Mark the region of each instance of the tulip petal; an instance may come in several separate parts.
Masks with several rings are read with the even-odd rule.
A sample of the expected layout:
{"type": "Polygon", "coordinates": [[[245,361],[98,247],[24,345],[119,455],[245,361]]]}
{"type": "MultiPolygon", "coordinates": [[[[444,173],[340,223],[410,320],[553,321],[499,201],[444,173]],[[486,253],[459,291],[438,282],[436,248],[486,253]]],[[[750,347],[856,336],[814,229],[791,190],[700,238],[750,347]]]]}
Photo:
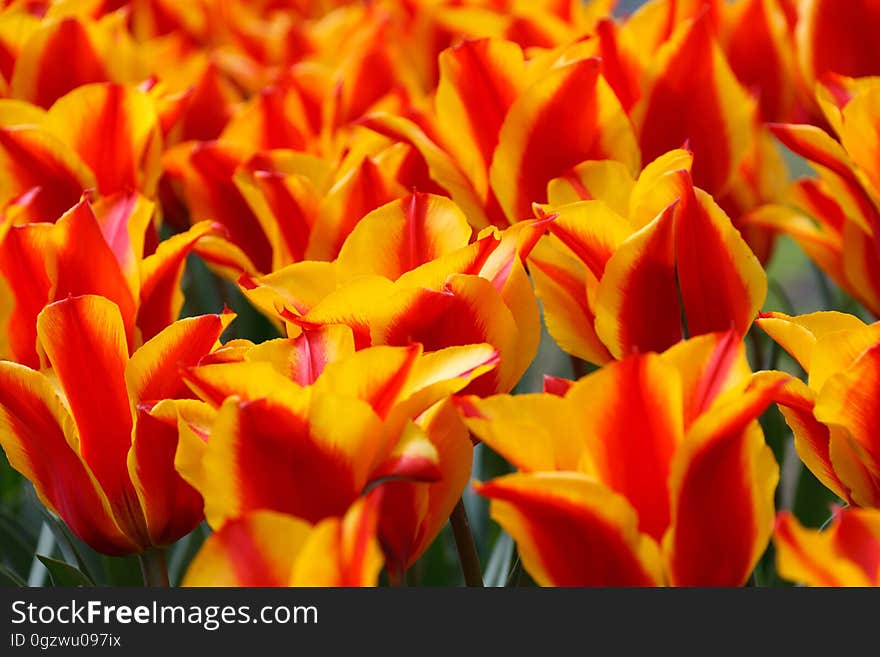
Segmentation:
{"type": "Polygon", "coordinates": [[[202,400],[218,409],[230,396],[245,400],[254,400],[277,395],[297,394],[302,388],[281,373],[270,362],[260,361],[249,362],[245,361],[221,361],[192,367],[181,372],[182,379],[191,390],[202,400]]]}
{"type": "Polygon", "coordinates": [[[228,232],[229,240],[241,249],[259,271],[266,272],[271,270],[272,260],[271,245],[257,218],[234,183],[234,174],[246,156],[240,149],[227,142],[202,142],[195,145],[183,144],[167,151],[162,158],[166,176],[180,184],[193,222],[213,221],[223,225],[228,232]]]}
{"type": "Polygon", "coordinates": [[[553,207],[551,212],[557,216],[549,225],[550,233],[555,236],[578,257],[597,279],[601,279],[608,261],[614,253],[633,231],[629,221],[615,212],[603,202],[595,201],[582,201],[568,205],[553,207]]]}
{"type": "Polygon", "coordinates": [[[511,389],[519,377],[512,369],[518,331],[511,312],[504,303],[491,283],[481,277],[457,274],[450,277],[443,292],[421,289],[405,289],[390,297],[375,313],[376,320],[373,324],[373,342],[401,346],[416,342],[422,344],[427,352],[453,346],[488,343],[498,351],[501,359],[500,368],[486,373],[467,388],[469,392],[485,391],[494,392],[502,388],[511,389]]]}
{"type": "Polygon", "coordinates": [[[613,357],[619,358],[635,352],[662,351],[681,340],[682,332],[678,284],[675,271],[674,228],[675,208],[671,206],[642,229],[628,238],[608,261],[605,274],[597,287],[594,306],[596,332],[613,357]]]}
{"type": "Polygon", "coordinates": [[[390,568],[406,569],[412,565],[429,547],[445,525],[454,507],[460,498],[469,480],[473,454],[473,444],[451,401],[436,404],[419,419],[419,424],[435,449],[440,476],[435,482],[390,481],[381,485],[382,503],[380,518],[380,537],[390,568]]]}
{"type": "Polygon", "coordinates": [[[852,290],[853,295],[874,313],[880,308],[880,252],[880,240],[877,236],[880,229],[880,218],[871,232],[866,232],[860,225],[853,221],[847,221],[843,227],[843,239],[842,250],[845,254],[842,258],[846,289],[852,290]]]}
{"type": "Polygon", "coordinates": [[[532,202],[547,202],[547,184],[554,178],[564,175],[569,169],[586,160],[617,159],[633,169],[639,165],[639,156],[631,126],[612,90],[599,74],[600,62],[596,59],[585,59],[559,66],[523,92],[510,108],[502,128],[490,171],[491,185],[509,221],[513,223],[529,217],[532,202]]]}
{"type": "Polygon", "coordinates": [[[144,252],[146,234],[154,215],[155,203],[135,192],[123,192],[104,197],[92,204],[92,208],[100,227],[105,240],[114,254],[127,281],[133,297],[139,299],[141,282],[140,277],[140,265],[144,252]]]}
{"type": "Polygon", "coordinates": [[[784,349],[809,373],[814,350],[817,340],[836,331],[850,331],[864,328],[865,324],[855,316],[833,311],[823,311],[794,317],[777,312],[762,313],[756,322],[772,339],[784,349]]]}
{"type": "Polygon", "coordinates": [[[857,509],[845,509],[837,512],[830,525],[822,532],[804,528],[789,511],[780,513],[777,519],[774,539],[777,555],[777,568],[781,576],[788,580],[814,586],[876,586],[878,582],[878,564],[876,555],[880,553],[880,522],[877,511],[857,509]],[[863,555],[870,555],[869,559],[860,563],[858,558],[863,555]]]}
{"type": "Polygon", "coordinates": [[[686,195],[692,184],[688,174],[692,171],[694,155],[691,151],[684,149],[675,149],[662,154],[646,165],[639,175],[628,198],[628,209],[623,213],[635,228],[641,228],[653,219],[672,203],[686,195]]]}
{"type": "Polygon", "coordinates": [[[129,345],[133,344],[133,334],[136,305],[127,281],[116,257],[104,238],[97,220],[87,201],[82,201],[59,219],[54,227],[46,270],[53,285],[50,298],[55,301],[71,295],[96,294],[110,300],[117,306],[123,322],[129,345]]]}
{"type": "Polygon", "coordinates": [[[319,210],[319,215],[312,229],[305,255],[308,260],[332,260],[338,256],[345,241],[362,219],[372,211],[393,200],[396,195],[392,193],[389,182],[376,162],[370,158],[364,158],[359,165],[351,167],[325,194],[319,210]]]}
{"type": "Polygon", "coordinates": [[[106,497],[86,464],[79,458],[76,430],[73,421],[48,379],[39,373],[20,365],[8,362],[0,362],[0,442],[11,465],[33,483],[40,500],[63,519],[77,537],[94,548],[108,554],[123,554],[138,551],[138,546],[121,531],[113,516],[106,497]]]}
{"type": "Polygon", "coordinates": [[[449,136],[449,146],[459,162],[466,163],[465,170],[473,172],[471,178],[478,193],[485,198],[488,192],[488,173],[504,119],[520,92],[525,76],[525,63],[522,50],[517,44],[495,39],[482,39],[462,42],[440,53],[439,60],[440,77],[436,94],[436,109],[438,120],[449,136]]]}
{"type": "Polygon", "coordinates": [[[387,479],[404,479],[423,482],[433,482],[439,480],[442,474],[438,466],[438,453],[426,434],[415,422],[409,421],[405,425],[396,444],[386,457],[370,475],[370,483],[375,483],[387,479]]]}
{"type": "Polygon", "coordinates": [[[94,187],[94,177],[79,157],[59,139],[41,128],[30,125],[0,127],[0,204],[4,205],[27,194],[24,216],[31,221],[53,221],[78,202],[84,190],[94,187]]]}
{"type": "Polygon", "coordinates": [[[305,330],[297,337],[292,339],[279,339],[266,341],[249,349],[244,358],[249,361],[263,361],[268,362],[286,377],[302,386],[312,385],[321,376],[328,364],[349,356],[355,352],[352,332],[348,327],[339,325],[327,325],[315,329],[305,330]]]}
{"type": "Polygon", "coordinates": [[[538,584],[545,586],[652,586],[661,584],[663,579],[661,558],[656,542],[637,531],[637,515],[626,501],[587,477],[570,473],[510,474],[477,487],[479,493],[491,499],[490,514],[516,540],[519,553],[525,567],[538,584]]]}
{"type": "Polygon", "coordinates": [[[302,550],[312,530],[312,526],[303,520],[284,514],[268,511],[255,511],[229,521],[210,536],[190,565],[182,583],[185,587],[224,586],[257,587],[285,587],[290,585],[291,574],[296,557],[302,550]]]}
{"type": "Polygon", "coordinates": [[[794,55],[783,6],[775,0],[747,0],[737,5],[728,20],[730,25],[725,41],[725,50],[733,72],[744,87],[757,90],[761,117],[765,121],[777,121],[791,114],[795,99],[796,85],[792,83],[796,78],[794,55]]]}
{"type": "Polygon", "coordinates": [[[180,320],[171,325],[146,343],[134,353],[126,366],[125,377],[128,393],[135,407],[142,403],[190,396],[181,376],[181,370],[194,366],[218,344],[219,337],[235,316],[230,313],[219,315],[208,315],[180,320]]]}
{"type": "Polygon", "coordinates": [[[79,86],[108,79],[108,67],[98,42],[103,35],[97,26],[74,17],[46,21],[33,33],[24,46],[16,63],[11,82],[11,89],[13,97],[27,100],[43,108],[49,108],[54,101],[79,86]],[[75,67],[61,67],[58,62],[77,62],[75,67]]]}
{"type": "Polygon", "coordinates": [[[880,473],[880,441],[878,437],[877,428],[880,421],[880,404],[874,394],[880,382],[880,345],[875,344],[856,359],[854,363],[843,372],[830,376],[818,395],[814,412],[816,419],[829,426],[844,427],[863,458],[860,459],[871,473],[880,473]]]}
{"type": "Polygon", "coordinates": [[[827,333],[817,339],[810,362],[808,383],[811,389],[821,393],[827,381],[837,374],[850,369],[862,355],[880,341],[880,323],[875,323],[870,325],[846,331],[835,331],[827,333]]]}
{"type": "Polygon", "coordinates": [[[472,395],[455,400],[470,431],[519,470],[526,473],[532,472],[564,470],[575,471],[581,466],[585,444],[571,438],[570,432],[578,420],[571,405],[560,397],[544,394],[522,394],[513,396],[507,395],[497,395],[483,399],[472,395]]]}
{"type": "Polygon", "coordinates": [[[203,503],[201,495],[179,475],[174,466],[178,442],[178,428],[176,423],[170,426],[163,421],[152,416],[140,408],[137,412],[132,448],[128,456],[128,469],[143,512],[151,544],[157,546],[169,545],[190,532],[201,522],[203,515],[203,503]]]}
{"type": "Polygon", "coordinates": [[[384,419],[401,398],[401,393],[417,360],[422,354],[422,345],[414,344],[404,347],[379,346],[359,351],[345,359],[328,365],[322,376],[315,385],[316,394],[323,392],[337,394],[362,400],[369,404],[377,415],[384,419]]]}
{"type": "Polygon", "coordinates": [[[672,524],[662,543],[668,560],[671,584],[681,586],[739,586],[745,582],[766,547],[773,529],[774,494],[779,475],[779,470],[772,452],[764,443],[763,434],[755,419],[766,408],[785,376],[758,378],[746,392],[732,391],[732,401],[725,403],[719,400],[711,413],[703,414],[692,426],[672,463],[670,480],[672,524]]]}
{"type": "Polygon", "coordinates": [[[379,275],[394,281],[407,271],[468,245],[472,230],[461,210],[451,201],[443,197],[414,192],[404,198],[385,205],[365,216],[346,240],[339,253],[337,268],[342,277],[351,278],[364,275],[379,275]]]}
{"type": "Polygon", "coordinates": [[[725,333],[713,333],[695,337],[675,345],[660,356],[661,360],[677,370],[682,381],[685,427],[687,428],[698,416],[707,411],[719,396],[734,387],[746,384],[749,380],[751,373],[742,341],[736,332],[729,331],[725,333]]]}
{"type": "Polygon", "coordinates": [[[667,485],[672,459],[684,437],[682,390],[678,375],[655,354],[631,357],[609,365],[575,382],[564,397],[576,409],[578,425],[583,428],[585,446],[595,471],[591,473],[602,483],[626,498],[638,514],[640,531],[659,541],[669,522],[669,498],[667,485]]]}
{"type": "Polygon", "coordinates": [[[0,273],[8,285],[11,304],[8,328],[9,347],[12,356],[16,361],[34,368],[40,366],[36,348],[36,317],[49,299],[51,282],[46,271],[45,258],[46,252],[50,247],[53,228],[50,224],[29,224],[12,227],[0,243],[0,273]]]}
{"type": "Polygon", "coordinates": [[[776,392],[775,400],[793,434],[795,447],[798,455],[810,471],[827,487],[844,500],[850,500],[848,489],[836,473],[831,456],[832,435],[828,427],[816,419],[814,413],[816,394],[798,379],[792,377],[776,392]]]}
{"type": "Polygon", "coordinates": [[[124,526],[136,527],[142,525],[136,497],[129,478],[126,463],[132,439],[132,415],[126,390],[124,374],[128,357],[124,327],[117,307],[110,301],[100,296],[89,295],[69,298],[46,306],[37,318],[37,332],[42,346],[64,392],[79,434],[79,454],[92,470],[114,509],[114,514],[124,526]]]}
{"type": "Polygon", "coordinates": [[[873,201],[866,192],[854,170],[854,165],[841,145],[820,128],[808,125],[773,124],[768,127],[782,144],[818,168],[822,178],[831,191],[835,200],[844,208],[847,217],[855,221],[866,231],[875,231],[880,225],[880,215],[873,201]]]}
{"type": "Polygon", "coordinates": [[[94,174],[99,194],[106,195],[140,189],[147,197],[155,194],[159,173],[159,128],[155,105],[146,93],[136,88],[109,83],[80,86],[53,103],[47,115],[46,127],[65,141],[82,159],[94,174]]]}
{"type": "Polygon", "coordinates": [[[714,194],[722,191],[735,171],[751,140],[754,103],[737,81],[717,43],[708,16],[703,13],[692,22],[681,24],[670,39],[660,48],[649,68],[642,98],[633,110],[633,121],[636,127],[644,161],[651,161],[668,151],[687,143],[694,154],[693,176],[696,185],[714,194]]]}
{"type": "Polygon", "coordinates": [[[138,311],[138,325],[142,332],[144,340],[149,340],[166,327],[178,319],[183,302],[183,293],[179,290],[186,258],[193,249],[198,241],[217,229],[217,225],[206,221],[195,225],[185,233],[175,235],[159,244],[156,252],[144,259],[141,264],[141,280],[140,307],[138,311]]]}
{"type": "Polygon", "coordinates": [[[676,250],[677,274],[688,333],[692,336],[735,328],[740,335],[745,334],[764,302],[767,289],[766,276],[759,262],[721,208],[704,192],[689,186],[676,211],[676,250]]]}
{"type": "Polygon", "coordinates": [[[289,513],[313,522],[343,513],[360,493],[367,481],[368,470],[375,459],[382,437],[381,423],[367,404],[350,398],[324,396],[311,399],[307,388],[282,400],[263,399],[241,402],[233,398],[224,403],[211,433],[203,463],[202,493],[205,499],[205,513],[211,526],[219,527],[228,519],[252,510],[267,509],[289,513]]]}
{"type": "Polygon", "coordinates": [[[472,225],[479,229],[496,222],[490,221],[482,201],[471,183],[450,155],[435,144],[418,125],[404,118],[387,114],[378,113],[362,118],[360,124],[395,141],[412,145],[423,159],[432,180],[443,189],[447,191],[454,202],[462,208],[472,225]]]}
{"type": "Polygon", "coordinates": [[[801,9],[797,35],[801,65],[809,83],[821,78],[829,72],[855,77],[875,75],[879,72],[873,53],[874,36],[880,28],[880,16],[871,0],[858,0],[842,5],[831,0],[807,0],[801,9]]]}
{"type": "MultiPolygon", "coordinates": [[[[304,261],[286,267],[270,274],[256,278],[244,275],[238,281],[243,292],[256,306],[271,316],[278,314],[282,308],[297,315],[304,315],[337,289],[336,269],[335,263],[304,261]]],[[[370,279],[371,284],[390,286],[391,282],[380,278],[370,279]]]]}
{"type": "Polygon", "coordinates": [[[602,365],[613,359],[595,333],[595,315],[589,301],[590,295],[594,296],[598,282],[581,262],[570,256],[547,240],[542,240],[529,258],[530,269],[536,292],[541,301],[547,330],[562,350],[588,362],[602,365]]]}
{"type": "Polygon", "coordinates": [[[376,586],[383,563],[382,555],[376,537],[380,495],[371,494],[356,501],[341,520],[334,518],[327,519],[315,526],[298,556],[289,582],[290,586],[349,587],[376,586]]]}

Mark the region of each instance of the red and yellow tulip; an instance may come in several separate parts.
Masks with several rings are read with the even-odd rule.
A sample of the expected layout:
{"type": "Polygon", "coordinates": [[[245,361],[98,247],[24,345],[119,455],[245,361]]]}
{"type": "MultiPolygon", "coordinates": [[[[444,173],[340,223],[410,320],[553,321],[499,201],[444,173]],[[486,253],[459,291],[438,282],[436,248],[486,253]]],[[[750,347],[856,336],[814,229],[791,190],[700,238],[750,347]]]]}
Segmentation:
{"type": "Polygon", "coordinates": [[[357,348],[373,345],[403,346],[418,342],[428,351],[483,342],[491,344],[499,352],[500,366],[474,382],[469,391],[489,392],[508,391],[518,382],[536,352],[540,335],[538,306],[522,263],[550,220],[524,222],[503,232],[489,228],[471,241],[472,229],[463,213],[452,201],[440,196],[416,193],[382,206],[360,221],[343,245],[334,263],[303,261],[257,279],[245,277],[240,281],[248,296],[268,313],[284,320],[294,331],[338,324],[351,327],[357,348]]]}
{"type": "Polygon", "coordinates": [[[542,585],[742,585],[771,539],[778,468],[756,420],[784,378],[771,373],[752,378],[738,336],[731,331],[693,338],[661,354],[640,354],[612,364],[569,385],[562,396],[548,393],[463,399],[458,403],[472,432],[515,465],[519,472],[477,485],[477,491],[491,499],[491,514],[515,539],[526,570],[542,585]]]}
{"type": "Polygon", "coordinates": [[[0,355],[32,367],[38,367],[36,319],[45,305],[73,295],[98,294],[115,304],[122,319],[127,347],[132,351],[159,333],[177,319],[183,302],[183,296],[179,289],[186,257],[198,241],[219,228],[209,222],[198,224],[188,231],[165,240],[144,258],[146,236],[153,217],[154,204],[138,194],[128,192],[105,197],[93,204],[86,200],[79,202],[54,223],[28,223],[21,225],[6,225],[7,231],[0,241],[0,278],[5,279],[7,291],[0,290],[0,295],[8,295],[5,311],[0,311],[0,323],[8,337],[8,351],[0,355]]]}
{"type": "Polygon", "coordinates": [[[791,581],[811,586],[841,587],[848,586],[868,587],[880,585],[880,510],[847,508],[837,510],[827,528],[821,531],[805,528],[789,513],[782,513],[778,516],[774,537],[777,554],[777,569],[781,576],[791,581]]]}
{"type": "Polygon", "coordinates": [[[314,525],[294,517],[271,511],[255,511],[225,523],[221,529],[210,536],[192,562],[182,582],[182,586],[242,586],[246,587],[299,586],[341,587],[346,586],[375,586],[383,563],[381,551],[376,537],[379,497],[373,493],[360,499],[340,518],[327,518],[314,525]]]}
{"type": "Polygon", "coordinates": [[[838,77],[818,91],[818,99],[828,121],[837,135],[836,139],[817,126],[782,124],[773,126],[774,133],[784,145],[810,162],[818,173],[818,178],[800,180],[793,188],[789,206],[769,206],[753,213],[749,221],[788,233],[829,277],[875,314],[880,312],[880,228],[880,173],[876,156],[880,135],[880,83],[873,79],[853,80],[838,77]]]}
{"type": "Polygon", "coordinates": [[[0,442],[11,465],[32,482],[41,501],[62,518],[76,536],[100,552],[113,555],[137,553],[173,542],[191,531],[202,519],[202,497],[173,469],[178,440],[177,425],[169,425],[151,413],[154,405],[163,400],[189,397],[179,369],[193,364],[217,347],[220,335],[233,316],[209,315],[177,321],[130,353],[121,308],[103,296],[70,296],[46,306],[35,320],[42,370],[0,360],[0,442]]]}
{"type": "Polygon", "coordinates": [[[880,508],[880,403],[875,394],[880,376],[880,323],[866,325],[856,317],[836,312],[820,312],[812,314],[792,317],[779,313],[767,313],[757,323],[809,373],[807,385],[792,376],[780,391],[779,406],[793,432],[798,453],[805,464],[822,483],[844,500],[859,506],[880,508]]]}
{"type": "Polygon", "coordinates": [[[218,529],[248,513],[265,510],[289,514],[312,523],[340,515],[366,491],[378,485],[385,490],[379,516],[379,536],[390,567],[403,571],[425,550],[442,527],[465,486],[470,472],[472,447],[466,430],[447,398],[497,366],[497,353],[488,345],[452,347],[426,354],[418,343],[404,347],[371,347],[355,352],[352,331],[345,326],[331,326],[302,332],[298,337],[271,341],[256,346],[233,342],[184,374],[186,381],[204,403],[167,401],[155,408],[155,414],[180,420],[182,435],[177,457],[178,471],[205,497],[205,513],[210,524],[218,529]]]}
{"type": "Polygon", "coordinates": [[[542,301],[549,332],[564,350],[590,362],[602,364],[640,352],[666,350],[684,337],[732,329],[744,336],[764,301],[767,281],[762,267],[728,217],[709,195],[693,186],[690,175],[692,153],[682,150],[668,152],[647,166],[636,181],[617,162],[587,162],[549,184],[551,205],[537,208],[540,214],[556,217],[548,225],[549,233],[528,258],[538,294],[542,301]]]}

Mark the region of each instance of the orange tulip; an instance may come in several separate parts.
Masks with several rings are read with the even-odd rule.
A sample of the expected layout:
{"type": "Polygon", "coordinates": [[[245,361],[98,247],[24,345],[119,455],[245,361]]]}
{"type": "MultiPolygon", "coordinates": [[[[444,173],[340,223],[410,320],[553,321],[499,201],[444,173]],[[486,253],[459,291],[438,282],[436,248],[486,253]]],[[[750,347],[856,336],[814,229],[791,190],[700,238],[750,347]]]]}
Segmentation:
{"type": "Polygon", "coordinates": [[[781,576],[791,581],[813,586],[861,586],[880,586],[880,512],[873,510],[848,508],[836,510],[830,525],[822,531],[803,528],[789,512],[782,513],[778,516],[774,538],[777,554],[777,568],[781,576]]]}
{"type": "Polygon", "coordinates": [[[165,401],[153,413],[179,422],[182,435],[176,463],[181,474],[204,496],[206,518],[215,529],[253,511],[268,510],[289,514],[312,523],[340,515],[364,492],[376,486],[388,489],[380,508],[379,536],[391,568],[405,569],[424,551],[443,526],[465,485],[470,471],[472,447],[467,432],[447,398],[496,366],[497,355],[489,345],[453,347],[426,354],[420,345],[369,348],[356,352],[351,330],[343,326],[332,326],[253,346],[243,342],[231,343],[185,373],[185,380],[205,403],[165,401]]]}
{"type": "Polygon", "coordinates": [[[163,241],[151,256],[143,257],[146,229],[153,215],[153,204],[137,194],[123,193],[101,199],[93,205],[86,200],[80,202],[54,223],[31,223],[10,227],[0,243],[0,277],[6,280],[10,302],[5,314],[0,312],[0,324],[9,335],[9,358],[37,368],[36,319],[43,306],[71,295],[97,294],[106,297],[117,306],[122,317],[127,346],[132,351],[156,335],[178,318],[183,301],[179,288],[186,257],[198,241],[219,228],[209,222],[198,224],[187,232],[163,241]]]}
{"type": "Polygon", "coordinates": [[[766,313],[757,322],[774,340],[794,357],[809,374],[807,385],[791,376],[776,401],[794,434],[796,450],[805,464],[822,483],[844,500],[857,505],[880,508],[880,435],[877,422],[880,417],[880,405],[875,395],[876,383],[880,378],[880,323],[866,325],[854,316],[833,312],[821,312],[792,318],[780,313],[766,313]]]}
{"type": "Polygon", "coordinates": [[[551,393],[462,399],[459,403],[471,431],[512,463],[519,472],[478,485],[477,491],[491,499],[491,514],[516,541],[525,568],[541,585],[740,585],[745,582],[769,541],[773,525],[773,498],[779,470],[756,421],[784,377],[767,373],[751,379],[742,346],[734,332],[692,338],[661,354],[640,354],[612,364],[570,385],[561,397],[551,393]]]}
{"type": "Polygon", "coordinates": [[[880,269],[880,171],[876,157],[880,134],[880,84],[871,79],[858,81],[836,77],[828,86],[820,88],[817,97],[828,121],[837,135],[837,140],[816,126],[783,124],[773,126],[773,131],[783,144],[809,161],[817,170],[819,178],[799,181],[792,190],[790,206],[769,206],[753,213],[749,221],[790,234],[815,263],[843,288],[875,314],[880,312],[880,286],[877,274],[880,269]]]}
{"type": "Polygon", "coordinates": [[[537,291],[543,302],[548,330],[563,349],[587,361],[600,364],[635,353],[669,348],[687,335],[694,336],[732,328],[743,336],[763,303],[766,292],[766,277],[759,263],[729,219],[708,194],[694,187],[689,175],[693,156],[688,151],[679,150],[668,152],[647,166],[636,181],[616,162],[589,162],[575,168],[569,175],[550,182],[550,205],[538,208],[538,214],[556,216],[548,225],[550,235],[542,239],[529,259],[537,291]]]}
{"type": "Polygon", "coordinates": [[[192,530],[202,519],[202,498],[173,468],[178,439],[177,425],[169,426],[150,411],[158,401],[190,396],[180,377],[180,368],[193,364],[216,347],[218,338],[233,316],[210,315],[177,321],[129,355],[124,320],[118,306],[102,296],[70,296],[46,306],[37,317],[36,332],[44,371],[38,371],[9,361],[0,361],[0,442],[11,465],[32,482],[41,501],[65,521],[75,535],[98,551],[114,555],[136,553],[172,543],[192,530]]]}
{"type": "Polygon", "coordinates": [[[540,335],[537,302],[521,262],[547,225],[548,219],[526,222],[502,232],[489,228],[471,243],[472,229],[459,208],[445,197],[416,193],[383,206],[362,219],[344,244],[336,262],[301,262],[260,278],[242,277],[241,284],[247,295],[268,314],[284,320],[295,331],[337,324],[349,326],[354,332],[356,346],[422,344],[428,352],[451,346],[487,342],[499,351],[500,367],[472,384],[471,391],[510,391],[534,358],[540,335]]]}
{"type": "Polygon", "coordinates": [[[256,511],[229,521],[209,537],[191,563],[183,581],[183,586],[241,586],[245,587],[296,586],[375,586],[382,566],[382,558],[376,537],[379,496],[374,493],[360,499],[340,518],[328,518],[314,525],[294,517],[270,511],[256,511]]]}

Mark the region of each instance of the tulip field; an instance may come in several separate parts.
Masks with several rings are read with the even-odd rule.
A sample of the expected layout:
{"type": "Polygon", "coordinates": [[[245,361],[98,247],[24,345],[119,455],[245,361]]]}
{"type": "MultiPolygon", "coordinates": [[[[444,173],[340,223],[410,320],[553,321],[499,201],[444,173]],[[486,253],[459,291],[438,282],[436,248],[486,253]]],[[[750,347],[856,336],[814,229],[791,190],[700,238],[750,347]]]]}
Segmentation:
{"type": "Polygon", "coordinates": [[[0,582],[6,586],[760,587],[880,585],[880,321],[880,24],[880,2],[873,0],[65,0],[0,0],[0,582]]]}

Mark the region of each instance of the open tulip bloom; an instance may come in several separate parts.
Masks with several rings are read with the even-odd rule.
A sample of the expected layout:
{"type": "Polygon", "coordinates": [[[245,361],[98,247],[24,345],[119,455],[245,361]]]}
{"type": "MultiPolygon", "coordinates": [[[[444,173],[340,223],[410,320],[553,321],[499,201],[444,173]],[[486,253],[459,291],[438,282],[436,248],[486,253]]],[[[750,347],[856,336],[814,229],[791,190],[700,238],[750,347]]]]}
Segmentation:
{"type": "Polygon", "coordinates": [[[0,447],[0,582],[45,583],[39,558],[83,582],[116,585],[136,555],[148,585],[227,586],[525,585],[604,586],[880,585],[880,225],[880,3],[873,0],[506,0],[249,1],[245,0],[12,0],[0,3],[0,447]]]}

